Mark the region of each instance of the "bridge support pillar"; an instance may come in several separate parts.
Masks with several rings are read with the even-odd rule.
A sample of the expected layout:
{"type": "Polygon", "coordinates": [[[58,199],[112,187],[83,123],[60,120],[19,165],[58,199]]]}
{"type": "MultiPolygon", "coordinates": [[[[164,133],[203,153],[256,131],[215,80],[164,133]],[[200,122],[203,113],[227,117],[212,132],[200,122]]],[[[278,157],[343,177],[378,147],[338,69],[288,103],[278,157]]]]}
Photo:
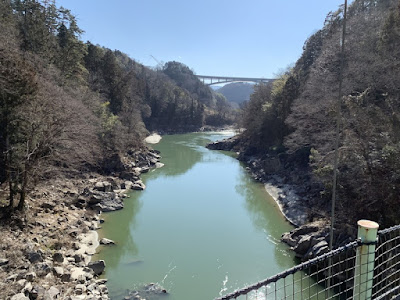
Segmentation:
{"type": "Polygon", "coordinates": [[[371,299],[372,295],[373,276],[374,272],[375,251],[376,245],[377,233],[379,226],[376,222],[371,221],[367,220],[361,220],[357,222],[358,226],[358,237],[361,241],[362,245],[357,248],[355,271],[354,276],[353,299],[356,300],[364,300],[371,299]]]}

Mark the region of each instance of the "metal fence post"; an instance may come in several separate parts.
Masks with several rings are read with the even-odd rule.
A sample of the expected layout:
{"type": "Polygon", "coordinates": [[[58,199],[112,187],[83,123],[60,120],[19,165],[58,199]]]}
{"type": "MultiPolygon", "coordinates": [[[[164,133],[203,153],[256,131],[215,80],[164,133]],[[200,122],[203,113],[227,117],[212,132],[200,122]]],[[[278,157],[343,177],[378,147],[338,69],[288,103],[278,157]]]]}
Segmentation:
{"type": "Polygon", "coordinates": [[[354,276],[353,299],[356,300],[362,300],[371,299],[372,293],[373,278],[374,268],[375,252],[377,233],[379,226],[380,225],[375,222],[367,220],[360,220],[357,222],[358,226],[358,238],[361,240],[362,244],[357,250],[355,270],[354,276]]]}

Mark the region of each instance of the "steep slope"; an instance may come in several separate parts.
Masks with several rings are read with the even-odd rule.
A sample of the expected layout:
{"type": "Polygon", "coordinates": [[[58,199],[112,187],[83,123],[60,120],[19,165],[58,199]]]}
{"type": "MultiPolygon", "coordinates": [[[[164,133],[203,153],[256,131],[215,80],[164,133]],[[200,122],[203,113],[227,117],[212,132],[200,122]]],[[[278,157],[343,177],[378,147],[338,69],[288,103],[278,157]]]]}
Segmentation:
{"type": "MultiPolygon", "coordinates": [[[[399,203],[400,175],[399,171],[400,151],[400,94],[398,86],[399,69],[400,17],[398,0],[364,1],[355,0],[351,4],[348,13],[343,75],[343,96],[341,100],[340,156],[337,213],[338,225],[355,224],[357,219],[367,218],[379,221],[383,227],[400,223],[400,215],[394,206],[399,203]]],[[[295,65],[271,85],[257,87],[245,109],[244,125],[247,129],[242,136],[242,156],[258,155],[261,159],[266,178],[273,173],[279,173],[302,186],[306,185],[308,192],[303,194],[313,212],[309,218],[329,215],[332,184],[333,160],[340,68],[340,39],[343,23],[342,8],[327,15],[325,26],[306,41],[303,53],[295,65]],[[275,160],[277,168],[269,169],[271,158],[275,160]]]]}

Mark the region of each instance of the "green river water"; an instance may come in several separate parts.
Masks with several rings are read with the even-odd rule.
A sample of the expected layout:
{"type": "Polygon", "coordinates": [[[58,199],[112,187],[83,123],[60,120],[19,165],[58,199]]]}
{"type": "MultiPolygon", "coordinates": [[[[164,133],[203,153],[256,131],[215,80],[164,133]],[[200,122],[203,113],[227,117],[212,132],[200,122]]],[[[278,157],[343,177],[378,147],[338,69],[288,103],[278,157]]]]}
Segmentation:
{"type": "Polygon", "coordinates": [[[270,276],[291,267],[295,264],[294,258],[287,246],[279,242],[281,234],[292,229],[291,225],[285,221],[274,201],[265,190],[263,185],[252,180],[243,166],[234,157],[233,153],[209,150],[204,147],[207,143],[227,137],[229,133],[198,133],[164,136],[160,143],[152,147],[161,151],[163,167],[144,174],[142,178],[147,187],[143,192],[133,191],[125,201],[124,210],[101,215],[105,220],[99,235],[116,241],[116,246],[100,246],[95,259],[104,259],[106,263],[106,271],[104,275],[108,280],[109,293],[112,299],[123,299],[128,289],[133,290],[151,282],[160,283],[170,294],[159,299],[178,300],[212,299],[270,276]]]}

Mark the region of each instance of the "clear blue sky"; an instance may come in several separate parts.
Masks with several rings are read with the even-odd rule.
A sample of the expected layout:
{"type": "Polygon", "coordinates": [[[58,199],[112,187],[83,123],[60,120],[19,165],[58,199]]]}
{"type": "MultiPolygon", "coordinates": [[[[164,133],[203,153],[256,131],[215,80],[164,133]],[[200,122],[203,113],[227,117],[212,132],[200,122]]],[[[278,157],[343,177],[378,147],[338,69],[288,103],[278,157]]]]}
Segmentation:
{"type": "Polygon", "coordinates": [[[301,54],[304,41],[313,33],[322,27],[327,13],[338,9],[339,5],[343,4],[343,0],[204,0],[195,1],[190,0],[57,0],[57,4],[71,10],[78,20],[78,25],[86,32],[82,35],[82,39],[114,50],[118,49],[144,65],[153,66],[157,64],[151,56],[162,62],[174,60],[184,63],[200,75],[214,75],[271,78],[298,59],[301,54]]]}

